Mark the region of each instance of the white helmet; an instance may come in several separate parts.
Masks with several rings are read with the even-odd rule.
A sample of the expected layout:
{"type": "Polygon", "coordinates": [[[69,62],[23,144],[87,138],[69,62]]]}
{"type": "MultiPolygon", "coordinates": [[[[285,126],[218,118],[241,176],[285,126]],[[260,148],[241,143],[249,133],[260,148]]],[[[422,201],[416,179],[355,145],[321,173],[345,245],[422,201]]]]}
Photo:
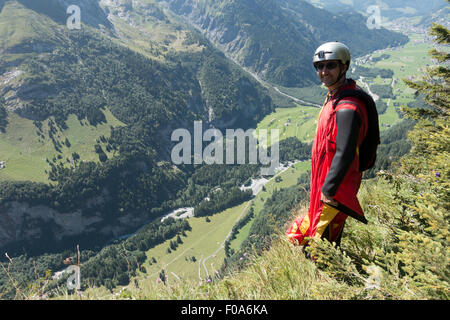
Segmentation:
{"type": "Polygon", "coordinates": [[[318,47],[315,52],[313,59],[313,64],[320,61],[333,60],[340,60],[342,64],[350,64],[350,52],[348,47],[342,43],[337,41],[333,42],[328,42],[318,47]]]}

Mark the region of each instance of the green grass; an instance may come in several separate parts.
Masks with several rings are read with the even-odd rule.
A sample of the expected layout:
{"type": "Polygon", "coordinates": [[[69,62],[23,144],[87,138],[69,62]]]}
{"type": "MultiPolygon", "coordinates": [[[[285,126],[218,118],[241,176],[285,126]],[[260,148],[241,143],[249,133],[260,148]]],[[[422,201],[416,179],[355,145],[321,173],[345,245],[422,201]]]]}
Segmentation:
{"type": "Polygon", "coordinates": [[[7,1],[0,13],[0,51],[1,51],[9,47],[13,47],[22,43],[33,40],[38,41],[42,39],[46,39],[52,41],[56,41],[55,30],[58,26],[48,18],[24,7],[19,2],[7,1]]]}
{"type": "Polygon", "coordinates": [[[187,232],[185,237],[181,237],[183,242],[177,248],[170,253],[166,252],[169,247],[170,240],[154,247],[147,252],[148,261],[144,264],[147,270],[146,274],[141,274],[141,277],[147,278],[151,281],[156,281],[161,270],[164,269],[170,278],[174,278],[172,272],[177,276],[184,279],[199,280],[207,279],[207,275],[214,276],[215,271],[219,269],[225,257],[224,250],[222,246],[229,232],[237,221],[242,217],[249,205],[249,201],[242,204],[225,210],[224,211],[209,217],[210,222],[207,222],[205,217],[192,217],[188,220],[193,230],[187,232]],[[157,262],[151,265],[147,264],[153,256],[157,262]],[[196,261],[194,262],[189,259],[195,257],[196,261]]]}
{"type": "MultiPolygon", "coordinates": [[[[195,280],[187,279],[180,281],[170,274],[167,284],[157,283],[153,279],[138,283],[138,288],[134,283],[111,294],[105,287],[85,290],[81,299],[139,299],[162,300],[170,299],[189,300],[193,299],[200,300],[259,299],[281,300],[290,299],[320,299],[320,287],[326,284],[337,292],[343,287],[339,282],[331,279],[319,271],[312,261],[307,260],[299,248],[291,245],[285,241],[280,240],[265,255],[255,258],[251,256],[252,262],[245,272],[239,273],[212,284],[204,284],[199,286],[195,280]]],[[[57,299],[78,299],[74,295],[58,296],[57,299]]]]}
{"type": "MultiPolygon", "coordinates": [[[[317,119],[320,109],[314,107],[302,106],[298,106],[293,108],[278,108],[272,113],[266,116],[257,126],[257,130],[264,129],[268,130],[269,134],[271,129],[279,129],[279,137],[280,141],[289,137],[296,137],[303,142],[308,142],[313,140],[317,123],[317,119]]],[[[268,138],[270,140],[270,134],[268,138]]]]}
{"type": "MultiPolygon", "coordinates": [[[[58,160],[66,165],[73,161],[72,153],[76,152],[81,156],[80,161],[98,161],[98,156],[93,149],[97,139],[101,136],[110,137],[110,126],[124,125],[114,117],[108,109],[104,111],[108,123],[94,127],[87,125],[81,125],[74,115],[69,116],[67,123],[69,128],[63,131],[59,130],[55,137],[58,142],[63,143],[67,137],[71,145],[67,147],[62,144],[61,153],[56,151],[48,135],[49,123],[48,119],[42,122],[43,138],[37,134],[38,128],[34,126],[33,121],[23,118],[12,112],[8,113],[8,125],[5,133],[0,133],[0,161],[6,161],[6,168],[0,170],[0,180],[28,180],[38,182],[48,182],[48,175],[45,171],[51,169],[45,159],[51,160],[60,156],[58,160]]],[[[0,51],[24,44],[28,46],[31,42],[40,43],[44,38],[46,42],[64,44],[63,27],[58,25],[49,18],[26,8],[17,1],[7,1],[0,13],[0,51]]],[[[19,65],[18,69],[23,70],[20,65],[29,57],[38,53],[17,54],[12,52],[8,54],[1,54],[3,59],[11,65],[19,65]]],[[[30,76],[25,72],[12,81],[17,82],[22,82],[30,76]]],[[[112,155],[104,150],[107,155],[112,155]]]]}
{"type": "MultiPolygon", "coordinates": [[[[285,188],[296,184],[298,177],[304,172],[309,169],[310,164],[308,160],[307,162],[298,163],[293,167],[279,174],[283,180],[279,182],[275,182],[274,176],[265,186],[266,190],[259,193],[255,198],[240,205],[227,209],[208,218],[212,221],[206,222],[206,217],[192,217],[188,220],[193,230],[186,233],[187,237],[181,237],[183,242],[175,250],[170,253],[167,252],[171,239],[147,251],[147,262],[144,264],[147,270],[146,275],[141,273],[141,277],[146,277],[157,279],[161,270],[164,269],[168,272],[170,277],[172,272],[183,279],[199,280],[204,279],[209,275],[213,277],[216,271],[220,268],[225,256],[223,244],[236,222],[243,217],[253,202],[255,209],[255,216],[259,213],[262,208],[264,203],[271,195],[275,189],[285,188]],[[156,264],[149,265],[148,263],[153,257],[157,260],[156,264]],[[193,255],[197,259],[194,263],[190,259],[193,255]]],[[[252,219],[245,227],[241,229],[236,239],[232,241],[231,247],[238,247],[246,237],[253,221],[252,219]]]]}
{"type": "Polygon", "coordinates": [[[379,116],[380,129],[381,131],[385,130],[400,120],[399,114],[398,113],[393,105],[393,99],[392,99],[388,102],[388,99],[382,99],[387,103],[388,103],[388,107],[386,110],[386,112],[380,115],[379,116]]]}
{"type": "MultiPolygon", "coordinates": [[[[380,178],[363,182],[360,192],[360,200],[369,221],[368,226],[351,219],[347,220],[341,245],[338,249],[327,241],[311,241],[313,260],[306,259],[300,247],[290,244],[284,234],[277,234],[270,248],[258,256],[249,255],[247,268],[211,283],[203,283],[199,285],[196,279],[178,279],[169,273],[169,279],[165,284],[156,282],[152,277],[140,282],[132,281],[127,287],[117,288],[112,294],[105,288],[90,288],[82,293],[81,297],[74,295],[60,295],[55,299],[115,299],[188,300],[364,300],[411,300],[444,299],[448,298],[448,277],[445,277],[445,251],[438,241],[430,238],[443,228],[431,228],[427,233],[418,227],[409,232],[405,231],[408,222],[402,222],[403,208],[392,204],[393,196],[399,192],[392,183],[380,178]],[[433,253],[424,257],[421,249],[425,244],[433,253]],[[405,267],[406,272],[400,272],[399,266],[405,267]],[[405,254],[398,248],[403,248],[410,252],[405,254]],[[409,257],[416,254],[416,260],[409,257]],[[422,278],[417,275],[423,273],[422,278]]],[[[416,199],[416,192],[402,190],[408,201],[416,199]]]]}
{"type": "MultiPolygon", "coordinates": [[[[402,47],[390,51],[380,52],[373,55],[374,58],[378,57],[383,54],[387,54],[391,57],[369,64],[363,65],[366,67],[371,67],[389,69],[394,72],[394,83],[393,87],[394,99],[381,99],[389,105],[385,113],[380,115],[379,119],[382,131],[402,120],[393,104],[404,105],[415,100],[414,94],[414,90],[410,89],[401,79],[417,79],[423,72],[428,65],[432,65],[431,59],[428,55],[428,51],[434,47],[429,43],[422,43],[423,37],[420,35],[412,35],[409,42],[402,47]]],[[[369,80],[373,84],[383,84],[387,85],[392,83],[392,79],[385,79],[378,77],[369,80]]]]}
{"type": "MultiPolygon", "coordinates": [[[[25,119],[12,112],[8,112],[8,125],[5,133],[0,133],[0,161],[6,161],[6,168],[0,170],[0,180],[28,180],[38,182],[48,182],[48,176],[45,170],[49,171],[50,167],[46,160],[52,161],[54,157],[62,156],[60,160],[66,165],[73,164],[72,153],[77,152],[80,156],[80,161],[99,161],[98,156],[95,152],[94,147],[99,137],[103,135],[108,138],[111,132],[111,126],[115,127],[124,125],[112,115],[107,108],[104,112],[107,122],[94,127],[88,124],[86,120],[79,121],[75,115],[70,115],[67,121],[68,128],[62,131],[58,129],[54,139],[60,142],[62,146],[60,154],[56,151],[52,142],[48,135],[49,127],[49,119],[42,122],[42,130],[44,137],[38,136],[38,128],[34,125],[32,120],[25,119]],[[63,143],[67,138],[70,143],[70,147],[65,146],[63,143]],[[70,163],[66,160],[69,159],[70,163]]],[[[103,143],[99,143],[109,158],[113,153],[108,153],[105,149],[103,143]]]]}

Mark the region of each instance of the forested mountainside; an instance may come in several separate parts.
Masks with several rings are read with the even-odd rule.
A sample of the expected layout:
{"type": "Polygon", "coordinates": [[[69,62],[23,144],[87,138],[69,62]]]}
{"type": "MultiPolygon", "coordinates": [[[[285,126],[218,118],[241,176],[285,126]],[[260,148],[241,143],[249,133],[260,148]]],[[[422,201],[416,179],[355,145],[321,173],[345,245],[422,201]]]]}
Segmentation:
{"type": "MultiPolygon", "coordinates": [[[[99,240],[112,237],[188,200],[178,194],[186,191],[193,168],[174,167],[167,163],[170,157],[170,132],[178,127],[192,128],[194,119],[219,128],[251,128],[274,108],[274,102],[266,89],[212,45],[205,37],[155,1],[79,1],[83,28],[71,30],[66,27],[68,1],[63,0],[21,1],[2,1],[0,44],[2,55],[0,63],[2,103],[7,110],[33,122],[37,142],[42,144],[46,141],[53,146],[55,152],[33,160],[42,161],[51,183],[1,181],[2,210],[6,211],[4,228],[13,230],[2,235],[2,245],[12,249],[31,245],[45,252],[48,244],[79,236],[81,231],[96,234],[99,240]],[[105,112],[109,112],[123,125],[111,127],[109,136],[100,136],[91,148],[98,154],[98,160],[86,162],[78,152],[70,152],[72,144],[65,136],[69,115],[75,115],[81,125],[98,126],[106,123],[105,112]],[[63,213],[69,221],[81,214],[82,218],[75,226],[67,227],[61,221],[47,224],[63,213]],[[164,37],[160,39],[151,30],[162,26],[164,37]],[[45,233],[50,239],[42,239],[42,245],[37,241],[45,233]],[[149,42],[143,45],[138,39],[145,39],[149,42]]],[[[285,39],[276,46],[278,50],[300,42],[307,46],[290,51],[282,49],[290,55],[278,61],[299,61],[295,65],[282,67],[287,71],[305,79],[312,79],[310,56],[318,41],[300,20],[298,7],[295,16],[289,15],[277,3],[268,1],[249,2],[245,1],[224,2],[216,1],[211,11],[218,6],[223,14],[239,20],[219,22],[222,27],[232,30],[234,26],[250,28],[251,41],[261,48],[277,39],[285,39]],[[289,40],[278,34],[289,30],[295,30],[289,40]],[[267,23],[268,16],[277,17],[277,23],[267,23]],[[260,29],[263,20],[270,32],[260,29]],[[299,72],[305,66],[311,70],[299,72]]],[[[394,45],[406,37],[383,30],[373,36],[379,46],[394,45]],[[393,36],[387,43],[383,31],[393,36]]],[[[237,172],[240,181],[245,181],[256,172],[227,167],[228,171],[237,172]]],[[[182,14],[178,6],[192,3],[170,2],[171,10],[182,14]]],[[[321,15],[323,11],[302,3],[311,11],[308,16],[321,15]]],[[[195,199],[207,196],[207,190],[195,191],[195,199]]],[[[370,44],[362,46],[366,52],[374,48],[370,44]]],[[[5,115],[3,129],[12,118],[5,115]]],[[[274,69],[267,74],[282,74],[274,69]]],[[[266,57],[277,55],[268,51],[266,57]]]]}
{"type": "Polygon", "coordinates": [[[336,14],[333,10],[327,11],[316,7],[304,1],[284,0],[280,1],[268,0],[210,1],[171,0],[167,1],[171,10],[186,17],[200,29],[209,39],[215,43],[231,56],[237,62],[262,78],[273,83],[288,87],[302,87],[318,83],[312,65],[304,62],[311,61],[311,53],[323,42],[339,40],[347,44],[354,56],[363,55],[382,48],[404,44],[407,40],[406,36],[383,29],[369,30],[366,24],[367,18],[360,14],[350,10],[346,12],[336,14]]]}
{"type": "MultiPolygon", "coordinates": [[[[51,140],[57,153],[69,146],[63,138],[67,117],[74,113],[80,122],[84,119],[87,125],[94,126],[105,122],[104,112],[106,108],[125,125],[111,129],[111,136],[95,147],[101,161],[85,162],[75,153],[66,158],[51,162],[47,158],[49,178],[57,184],[39,184],[32,182],[1,181],[3,219],[15,219],[2,223],[2,227],[11,230],[2,234],[2,247],[13,243],[15,248],[22,247],[23,241],[39,248],[38,239],[42,240],[41,252],[49,249],[45,245],[66,236],[80,236],[80,232],[98,233],[102,239],[134,227],[163,211],[161,205],[186,187],[190,169],[183,171],[160,162],[170,160],[170,132],[177,127],[191,128],[194,120],[202,120],[219,128],[225,125],[229,127],[247,128],[273,109],[273,103],[266,90],[210,45],[202,39],[199,51],[181,54],[168,54],[164,62],[152,59],[117,43],[94,28],[85,25],[81,30],[67,30],[60,22],[58,16],[60,8],[49,1],[47,6],[41,4],[36,12],[34,2],[6,1],[3,6],[0,18],[2,29],[2,56],[0,68],[4,80],[0,88],[4,107],[9,111],[33,121],[37,134],[51,140]],[[42,222],[53,221],[58,214],[66,214],[67,219],[83,216],[75,225],[65,227],[61,221],[48,224],[44,231],[42,222]],[[104,148],[117,155],[108,160],[104,148]],[[51,242],[40,238],[44,234],[50,235],[51,242]],[[41,125],[48,122],[48,131],[41,125]],[[24,225],[27,216],[31,220],[24,225]]],[[[5,116],[2,120],[8,124],[9,119],[5,116]]]]}
{"type": "MultiPolygon", "coordinates": [[[[171,219],[161,221],[161,217],[177,208],[190,207],[206,222],[221,210],[246,203],[255,196],[246,188],[261,177],[259,165],[174,165],[170,160],[171,132],[178,127],[192,130],[194,120],[202,120],[204,128],[254,128],[283,103],[297,106],[295,97],[280,94],[272,85],[281,85],[287,89],[306,89],[315,102],[323,100],[323,90],[317,87],[293,88],[318,84],[311,62],[312,51],[323,41],[340,40],[347,43],[355,56],[407,43],[407,36],[384,29],[367,30],[366,17],[359,13],[326,11],[302,1],[242,0],[237,1],[81,0],[0,0],[0,164],[0,251],[10,254],[1,257],[0,298],[27,298],[23,290],[40,275],[65,268],[64,259],[73,255],[76,243],[82,247],[85,285],[105,286],[109,289],[129,283],[134,276],[144,274],[148,250],[171,240],[169,250],[175,251],[185,238],[173,239],[191,230],[190,222],[171,219]],[[69,29],[67,7],[77,4],[81,11],[81,28],[69,29]]],[[[255,238],[261,236],[264,246],[289,217],[290,211],[307,193],[307,175],[303,175],[291,189],[274,191],[261,206],[259,216],[245,215],[237,224],[255,220],[243,247],[251,247],[255,238]]],[[[392,162],[409,151],[411,144],[406,138],[406,132],[416,124],[412,121],[403,121],[383,132],[377,165],[366,177],[374,177],[379,170],[390,168],[392,162]]],[[[304,161],[310,158],[310,142],[291,137],[280,142],[280,161],[304,161]]],[[[370,70],[384,73],[381,79],[371,79],[385,84],[370,84],[380,96],[394,98],[393,87],[384,82],[394,74],[385,69],[370,70]]],[[[228,272],[241,257],[239,251],[225,243],[227,260],[221,272],[228,272]]],[[[310,126],[317,116],[300,109],[310,126]]],[[[385,113],[390,104],[380,100],[379,113],[385,113]]],[[[297,119],[289,119],[282,126],[292,129],[297,119]]],[[[354,75],[370,71],[359,65],[354,75]]]]}

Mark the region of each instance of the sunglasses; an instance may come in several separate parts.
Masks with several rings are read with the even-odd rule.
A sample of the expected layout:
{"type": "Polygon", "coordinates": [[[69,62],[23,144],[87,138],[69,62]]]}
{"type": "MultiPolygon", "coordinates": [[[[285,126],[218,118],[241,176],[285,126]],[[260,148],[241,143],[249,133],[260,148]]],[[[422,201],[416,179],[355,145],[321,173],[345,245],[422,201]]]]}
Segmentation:
{"type": "Polygon", "coordinates": [[[315,63],[314,66],[317,71],[322,70],[323,70],[325,66],[328,70],[332,70],[336,68],[338,66],[338,62],[329,62],[327,63],[315,63]]]}

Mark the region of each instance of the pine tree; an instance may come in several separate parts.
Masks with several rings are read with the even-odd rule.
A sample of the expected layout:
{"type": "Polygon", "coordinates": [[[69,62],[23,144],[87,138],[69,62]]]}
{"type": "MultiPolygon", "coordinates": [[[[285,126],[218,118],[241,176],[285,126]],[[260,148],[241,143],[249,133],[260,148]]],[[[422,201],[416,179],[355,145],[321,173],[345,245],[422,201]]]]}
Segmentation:
{"type": "MultiPolygon", "coordinates": [[[[403,108],[408,116],[418,120],[416,127],[408,136],[413,143],[413,147],[409,155],[403,158],[401,162],[401,173],[406,174],[412,174],[416,182],[416,187],[420,190],[410,205],[412,216],[409,232],[399,233],[400,240],[398,257],[403,260],[406,265],[404,269],[412,280],[418,291],[427,298],[449,299],[450,295],[448,291],[449,286],[448,261],[449,254],[448,241],[450,234],[449,225],[450,213],[450,169],[448,165],[450,161],[450,144],[449,111],[450,99],[449,78],[450,72],[448,65],[450,54],[434,49],[429,54],[439,62],[438,66],[428,68],[427,73],[419,82],[404,81],[412,88],[422,95],[430,108],[409,109],[403,108]]],[[[448,45],[450,41],[449,29],[434,23],[429,34],[436,37],[437,44],[448,45]]]]}

